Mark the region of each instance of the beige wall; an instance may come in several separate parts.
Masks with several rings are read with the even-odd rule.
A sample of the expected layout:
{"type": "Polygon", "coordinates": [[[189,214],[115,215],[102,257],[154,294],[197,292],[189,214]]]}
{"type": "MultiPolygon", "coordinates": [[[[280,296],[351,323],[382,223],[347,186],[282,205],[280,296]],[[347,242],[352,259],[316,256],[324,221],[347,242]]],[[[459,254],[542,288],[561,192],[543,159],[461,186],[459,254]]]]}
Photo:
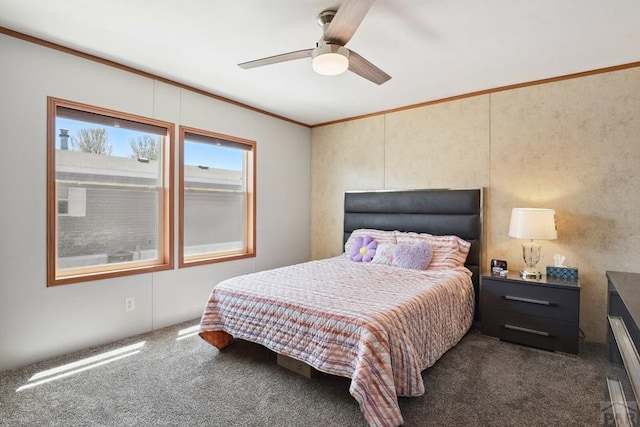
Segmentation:
{"type": "Polygon", "coordinates": [[[348,190],[430,188],[484,188],[485,266],[491,258],[507,259],[513,271],[521,268],[520,241],[506,236],[512,207],[549,207],[557,210],[558,240],[543,242],[542,266],[551,265],[554,253],[564,253],[569,265],[579,268],[581,287],[581,326],[587,340],[604,342],[606,337],[606,270],[640,271],[640,102],[640,67],[498,92],[357,120],[314,128],[311,133],[312,217],[312,257],[316,259],[335,255],[341,252],[343,193],[348,190]]]}

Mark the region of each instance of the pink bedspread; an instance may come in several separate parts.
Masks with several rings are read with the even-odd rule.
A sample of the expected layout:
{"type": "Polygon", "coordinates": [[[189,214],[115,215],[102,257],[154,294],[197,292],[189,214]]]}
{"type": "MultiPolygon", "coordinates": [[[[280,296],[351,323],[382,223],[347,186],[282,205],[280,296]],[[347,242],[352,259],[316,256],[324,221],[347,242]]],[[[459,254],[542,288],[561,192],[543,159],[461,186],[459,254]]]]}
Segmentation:
{"type": "Polygon", "coordinates": [[[472,323],[474,307],[474,293],[469,271],[465,268],[443,271],[421,271],[368,263],[355,263],[342,256],[237,277],[222,282],[213,289],[201,320],[201,336],[219,348],[226,346],[233,337],[258,343],[276,352],[302,361],[325,373],[351,378],[350,393],[357,401],[370,426],[396,426],[404,423],[396,396],[419,396],[425,392],[421,371],[432,365],[462,338],[472,323]]]}

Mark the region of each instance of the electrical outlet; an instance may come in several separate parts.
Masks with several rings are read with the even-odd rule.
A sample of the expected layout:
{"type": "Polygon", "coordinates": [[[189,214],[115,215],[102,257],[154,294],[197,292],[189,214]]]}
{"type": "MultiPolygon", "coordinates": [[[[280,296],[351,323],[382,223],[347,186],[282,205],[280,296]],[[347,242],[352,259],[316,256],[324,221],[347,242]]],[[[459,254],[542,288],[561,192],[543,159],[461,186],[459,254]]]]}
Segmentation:
{"type": "Polygon", "coordinates": [[[125,312],[130,312],[135,310],[135,298],[133,297],[128,297],[126,298],[125,299],[125,312]]]}

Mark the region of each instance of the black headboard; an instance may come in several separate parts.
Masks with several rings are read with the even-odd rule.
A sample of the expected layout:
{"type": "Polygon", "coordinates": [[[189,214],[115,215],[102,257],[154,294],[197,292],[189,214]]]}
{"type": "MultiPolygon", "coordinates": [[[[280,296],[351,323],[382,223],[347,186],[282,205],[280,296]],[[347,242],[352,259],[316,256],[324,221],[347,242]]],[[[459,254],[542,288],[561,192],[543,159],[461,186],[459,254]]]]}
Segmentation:
{"type": "Polygon", "coordinates": [[[345,192],[344,213],[344,243],[355,229],[366,228],[383,230],[425,233],[436,235],[455,235],[471,243],[471,248],[465,264],[473,274],[472,278],[476,300],[476,320],[479,316],[478,307],[482,240],[482,189],[462,190],[454,190],[438,189],[432,190],[385,191],[355,192],[345,192]]]}

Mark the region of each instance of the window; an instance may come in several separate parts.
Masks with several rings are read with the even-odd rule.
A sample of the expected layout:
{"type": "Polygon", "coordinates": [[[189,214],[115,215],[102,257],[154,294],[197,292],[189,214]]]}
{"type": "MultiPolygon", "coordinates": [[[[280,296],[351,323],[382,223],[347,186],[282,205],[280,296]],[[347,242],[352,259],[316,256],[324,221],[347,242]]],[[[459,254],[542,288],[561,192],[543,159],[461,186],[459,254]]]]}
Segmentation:
{"type": "Polygon", "coordinates": [[[47,202],[48,210],[47,277],[49,286],[160,270],[172,268],[173,245],[172,232],[173,181],[171,163],[173,124],[54,98],[48,98],[48,145],[47,202]]]}
{"type": "Polygon", "coordinates": [[[253,141],[180,126],[180,210],[179,263],[181,267],[255,256],[255,157],[256,145],[253,141]]]}
{"type": "Polygon", "coordinates": [[[58,216],[86,216],[86,188],[78,187],[73,187],[62,185],[57,186],[58,200],[58,216]]]}

